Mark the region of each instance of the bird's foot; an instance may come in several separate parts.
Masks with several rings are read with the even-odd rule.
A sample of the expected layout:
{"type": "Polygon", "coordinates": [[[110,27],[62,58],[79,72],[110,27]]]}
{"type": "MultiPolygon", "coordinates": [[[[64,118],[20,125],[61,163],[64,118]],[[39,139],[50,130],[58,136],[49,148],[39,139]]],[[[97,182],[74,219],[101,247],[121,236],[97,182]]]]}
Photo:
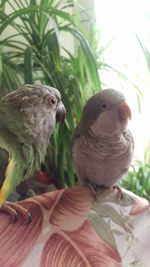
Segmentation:
{"type": "Polygon", "coordinates": [[[95,185],[93,184],[87,184],[87,185],[91,192],[92,196],[96,202],[97,198],[97,196],[96,198],[97,194],[97,189],[95,185]]]}
{"type": "Polygon", "coordinates": [[[113,184],[113,189],[117,189],[118,193],[117,196],[119,200],[122,200],[123,198],[123,193],[122,188],[118,185],[120,184],[115,184],[114,186],[113,184]]]}
{"type": "Polygon", "coordinates": [[[16,203],[6,201],[4,205],[0,210],[1,211],[6,213],[9,214],[12,220],[12,223],[16,223],[18,219],[18,216],[19,214],[23,216],[25,222],[28,224],[31,222],[31,215],[29,211],[20,205],[16,203]]]}
{"type": "Polygon", "coordinates": [[[82,185],[85,186],[87,186],[89,189],[94,200],[96,201],[97,200],[96,195],[97,197],[97,186],[93,183],[89,182],[91,181],[86,180],[85,179],[83,183],[82,181],[82,185]]]}

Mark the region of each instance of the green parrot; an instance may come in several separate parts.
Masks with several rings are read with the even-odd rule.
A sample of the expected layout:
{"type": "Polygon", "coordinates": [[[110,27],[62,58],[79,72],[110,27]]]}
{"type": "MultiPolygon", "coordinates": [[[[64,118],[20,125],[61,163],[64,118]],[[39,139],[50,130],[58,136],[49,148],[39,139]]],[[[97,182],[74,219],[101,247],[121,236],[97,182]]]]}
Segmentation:
{"type": "Polygon", "coordinates": [[[9,163],[6,170],[5,179],[0,190],[0,210],[4,211],[10,214],[14,222],[17,220],[18,213],[21,213],[25,218],[30,220],[30,215],[28,211],[18,204],[9,202],[6,201],[9,195],[15,188],[19,184],[24,180],[27,179],[33,175],[35,171],[39,170],[42,162],[44,162],[50,138],[54,130],[57,121],[63,121],[66,113],[65,108],[61,100],[61,95],[57,89],[44,85],[31,85],[27,84],[22,87],[8,94],[0,99],[0,147],[9,152],[9,163]]]}

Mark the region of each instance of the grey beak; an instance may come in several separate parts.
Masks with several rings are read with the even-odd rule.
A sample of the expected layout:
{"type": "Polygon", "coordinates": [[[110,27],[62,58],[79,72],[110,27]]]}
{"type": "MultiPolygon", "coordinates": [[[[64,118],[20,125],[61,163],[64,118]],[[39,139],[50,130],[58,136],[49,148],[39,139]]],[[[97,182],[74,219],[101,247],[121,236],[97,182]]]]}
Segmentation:
{"type": "Polygon", "coordinates": [[[60,101],[57,107],[56,120],[56,122],[60,122],[58,121],[63,122],[64,122],[65,117],[66,113],[66,110],[62,102],[63,101],[60,101]]]}

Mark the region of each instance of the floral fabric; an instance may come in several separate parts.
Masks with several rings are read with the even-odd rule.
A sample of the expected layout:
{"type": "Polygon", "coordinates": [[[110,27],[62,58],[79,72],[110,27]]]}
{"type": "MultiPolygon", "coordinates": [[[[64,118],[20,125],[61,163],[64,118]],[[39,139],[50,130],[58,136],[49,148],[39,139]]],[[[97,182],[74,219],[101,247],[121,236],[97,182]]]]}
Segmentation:
{"type": "Polygon", "coordinates": [[[28,226],[20,216],[16,224],[12,224],[8,215],[4,213],[0,212],[0,266],[3,267],[123,267],[128,267],[132,266],[141,267],[149,267],[150,255],[150,240],[149,236],[150,230],[150,213],[148,201],[137,196],[128,191],[124,190],[123,200],[119,200],[116,191],[107,191],[104,193],[98,192],[94,201],[89,189],[85,187],[77,187],[70,189],[65,189],[52,192],[33,197],[19,203],[30,211],[33,220],[28,226]]]}

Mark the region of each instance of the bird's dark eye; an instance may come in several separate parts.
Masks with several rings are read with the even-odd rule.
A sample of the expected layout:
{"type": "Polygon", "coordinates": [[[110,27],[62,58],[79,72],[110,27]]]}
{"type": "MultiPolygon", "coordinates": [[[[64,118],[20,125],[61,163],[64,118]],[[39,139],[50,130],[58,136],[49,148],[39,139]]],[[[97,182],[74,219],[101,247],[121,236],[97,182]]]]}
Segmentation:
{"type": "Polygon", "coordinates": [[[55,105],[57,100],[56,99],[55,97],[51,97],[50,99],[50,103],[53,105],[55,105]]]}
{"type": "Polygon", "coordinates": [[[107,109],[107,104],[103,103],[102,105],[102,109],[107,109]]]}

